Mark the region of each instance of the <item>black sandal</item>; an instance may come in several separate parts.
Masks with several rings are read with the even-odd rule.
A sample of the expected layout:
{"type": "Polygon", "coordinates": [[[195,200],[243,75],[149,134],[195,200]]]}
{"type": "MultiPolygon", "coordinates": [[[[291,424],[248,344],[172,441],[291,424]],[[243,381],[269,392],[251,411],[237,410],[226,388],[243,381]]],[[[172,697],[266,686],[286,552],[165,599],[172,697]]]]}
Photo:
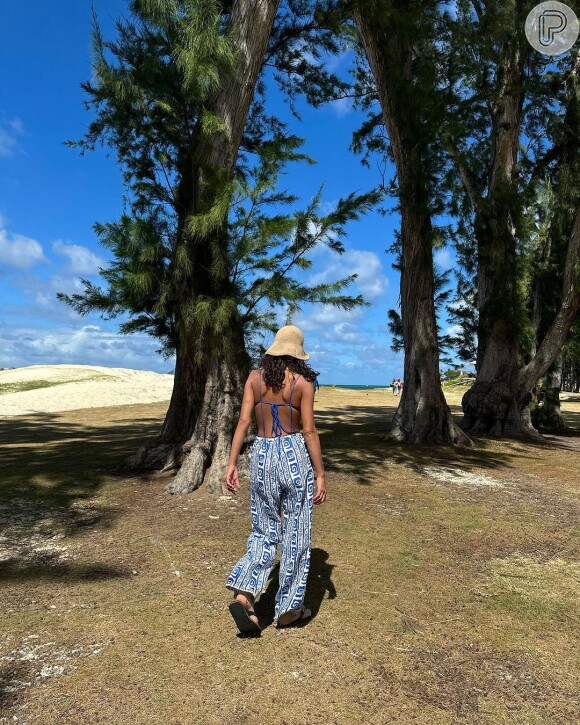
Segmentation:
{"type": "Polygon", "coordinates": [[[245,635],[254,636],[260,636],[261,632],[260,626],[253,621],[249,616],[257,616],[253,610],[247,610],[241,602],[236,600],[229,605],[229,610],[240,632],[245,635]]]}

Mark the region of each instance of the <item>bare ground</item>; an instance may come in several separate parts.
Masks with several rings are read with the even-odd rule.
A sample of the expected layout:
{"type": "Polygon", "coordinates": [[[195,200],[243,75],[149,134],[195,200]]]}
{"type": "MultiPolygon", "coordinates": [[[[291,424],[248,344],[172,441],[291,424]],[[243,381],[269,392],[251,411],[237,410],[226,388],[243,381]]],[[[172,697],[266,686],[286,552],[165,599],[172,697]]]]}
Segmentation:
{"type": "MultiPolygon", "coordinates": [[[[278,631],[271,626],[276,574],[256,607],[265,630],[260,639],[239,638],[226,608],[230,597],[223,584],[234,562],[243,552],[249,528],[248,486],[236,497],[212,497],[203,490],[178,498],[165,493],[168,477],[116,478],[109,468],[158,428],[167,403],[38,414],[1,420],[0,564],[2,604],[6,614],[0,624],[0,723],[225,724],[249,721],[280,725],[362,722],[441,725],[467,723],[571,725],[580,720],[578,622],[580,589],[578,471],[580,464],[580,401],[572,396],[563,409],[576,434],[547,437],[544,444],[479,439],[474,449],[408,448],[381,440],[397,399],[385,391],[363,392],[323,388],[317,396],[317,415],[329,478],[329,502],[316,509],[307,602],[316,616],[305,626],[278,631]]],[[[457,416],[461,390],[448,395],[457,416]]]]}

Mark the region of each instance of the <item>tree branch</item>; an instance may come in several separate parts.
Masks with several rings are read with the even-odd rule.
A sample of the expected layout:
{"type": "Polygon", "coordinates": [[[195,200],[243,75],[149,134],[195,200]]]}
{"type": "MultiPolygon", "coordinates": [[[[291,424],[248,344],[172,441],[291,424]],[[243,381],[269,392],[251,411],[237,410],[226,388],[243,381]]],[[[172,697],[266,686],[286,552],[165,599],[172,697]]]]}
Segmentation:
{"type": "Polygon", "coordinates": [[[444,139],[445,145],[459,172],[472,207],[474,211],[478,211],[482,202],[482,196],[480,192],[477,188],[477,181],[465,161],[460,151],[455,144],[451,140],[447,135],[444,139]]]}
{"type": "Polygon", "coordinates": [[[580,209],[577,209],[568,245],[565,265],[562,298],[561,306],[542,342],[536,354],[521,372],[521,387],[523,391],[529,391],[546,372],[563,346],[580,306],[580,209]]]}

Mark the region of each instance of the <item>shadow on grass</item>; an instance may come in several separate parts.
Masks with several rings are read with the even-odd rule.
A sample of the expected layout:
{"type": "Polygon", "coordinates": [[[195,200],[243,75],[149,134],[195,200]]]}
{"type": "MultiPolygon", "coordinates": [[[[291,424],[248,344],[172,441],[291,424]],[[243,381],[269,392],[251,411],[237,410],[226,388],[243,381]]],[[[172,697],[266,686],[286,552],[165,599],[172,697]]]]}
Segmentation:
{"type": "Polygon", "coordinates": [[[0,709],[13,705],[18,698],[19,690],[23,689],[21,683],[25,682],[30,679],[30,666],[19,662],[11,662],[0,666],[0,709]]]}
{"type": "MultiPolygon", "coordinates": [[[[580,411],[572,411],[563,409],[561,411],[562,417],[567,427],[562,431],[558,431],[557,435],[564,437],[580,437],[580,411]]],[[[550,429],[546,429],[541,432],[549,435],[553,435],[554,431],[550,429]]]]}
{"type": "Polygon", "coordinates": [[[29,495],[36,500],[46,498],[49,502],[66,504],[72,499],[80,499],[92,496],[103,482],[112,476],[111,469],[125,457],[136,451],[146,438],[153,437],[159,430],[161,422],[158,418],[152,418],[115,420],[112,424],[81,424],[69,421],[58,414],[47,413],[19,418],[0,419],[0,440],[2,444],[2,455],[0,459],[0,500],[13,497],[15,492],[26,499],[29,495]]]}
{"type": "MultiPolygon", "coordinates": [[[[422,473],[424,466],[457,466],[464,470],[476,468],[490,470],[508,467],[518,458],[529,459],[535,455],[529,450],[537,451],[537,459],[546,448],[570,449],[564,438],[579,437],[579,433],[572,429],[563,437],[548,435],[538,441],[522,441],[512,438],[495,439],[487,437],[471,436],[474,447],[460,447],[425,445],[407,445],[384,440],[395,411],[391,406],[344,405],[344,407],[317,411],[316,416],[323,452],[330,457],[329,470],[337,469],[351,476],[361,485],[371,485],[368,478],[370,471],[388,463],[404,465],[418,473],[422,473]],[[500,452],[493,443],[501,440],[504,450],[500,452]],[[521,443],[526,443],[526,450],[522,450],[521,443]]],[[[568,426],[580,426],[580,413],[566,412],[568,426]]],[[[449,405],[455,422],[461,423],[462,411],[460,405],[449,405]]]]}
{"type": "Polygon", "coordinates": [[[128,569],[123,569],[102,564],[91,564],[59,563],[55,564],[39,563],[34,561],[25,563],[16,558],[0,562],[0,580],[25,583],[34,580],[49,580],[53,581],[64,580],[69,583],[73,583],[92,581],[100,581],[123,578],[131,578],[133,573],[128,569]]]}
{"type": "MultiPolygon", "coordinates": [[[[311,559],[304,604],[312,610],[312,619],[318,614],[325,595],[328,591],[328,598],[332,599],[337,596],[336,589],[331,579],[332,571],[335,566],[327,563],[329,556],[327,552],[319,548],[312,548],[311,553],[311,559]]],[[[279,587],[280,564],[278,562],[271,572],[267,588],[256,602],[254,607],[262,629],[264,629],[273,623],[275,612],[275,597],[279,587]]],[[[310,620],[304,620],[295,626],[306,626],[310,620]]]]}
{"type": "MultiPolygon", "coordinates": [[[[104,483],[115,476],[110,469],[128,455],[136,451],[146,438],[154,436],[160,428],[161,420],[153,417],[110,419],[100,410],[86,412],[86,422],[67,419],[67,414],[48,413],[0,419],[0,438],[2,442],[0,460],[0,526],[9,557],[0,564],[0,573],[9,578],[70,577],[79,579],[106,578],[126,575],[106,566],[80,567],[67,563],[52,561],[38,563],[43,544],[50,543],[50,537],[57,532],[67,537],[91,528],[108,529],[123,512],[121,506],[109,507],[92,501],[104,483]]],[[[138,482],[145,483],[148,476],[141,476],[138,482]]]]}

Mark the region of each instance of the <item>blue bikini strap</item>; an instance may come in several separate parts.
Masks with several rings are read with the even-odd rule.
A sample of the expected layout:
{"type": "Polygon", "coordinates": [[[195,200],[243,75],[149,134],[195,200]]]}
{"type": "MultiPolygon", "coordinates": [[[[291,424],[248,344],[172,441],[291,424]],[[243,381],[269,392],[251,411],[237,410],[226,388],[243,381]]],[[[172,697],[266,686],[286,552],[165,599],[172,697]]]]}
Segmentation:
{"type": "Polygon", "coordinates": [[[277,403],[270,403],[270,406],[272,418],[272,434],[275,438],[281,436],[283,432],[286,432],[281,423],[279,416],[279,408],[277,403]]]}
{"type": "Polygon", "coordinates": [[[294,433],[294,430],[292,418],[292,414],[293,410],[292,405],[292,395],[294,391],[299,378],[301,377],[301,375],[297,375],[299,376],[295,379],[290,392],[289,406],[290,412],[290,421],[291,433],[294,433]]]}
{"type": "Polygon", "coordinates": [[[263,409],[262,394],[262,371],[260,368],[259,390],[259,402],[261,410],[262,419],[263,427],[263,433],[264,437],[266,435],[265,422],[263,409]]]}

